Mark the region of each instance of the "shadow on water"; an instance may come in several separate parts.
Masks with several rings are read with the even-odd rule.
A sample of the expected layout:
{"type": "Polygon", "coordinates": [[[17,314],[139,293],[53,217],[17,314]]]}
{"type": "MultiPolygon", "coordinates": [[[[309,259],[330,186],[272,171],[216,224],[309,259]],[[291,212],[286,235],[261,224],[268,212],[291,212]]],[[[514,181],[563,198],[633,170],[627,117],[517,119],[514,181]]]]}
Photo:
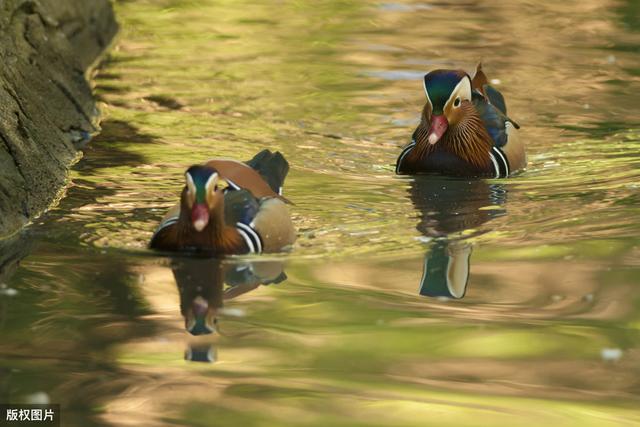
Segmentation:
{"type": "MultiPolygon", "coordinates": [[[[171,261],[171,269],[180,295],[180,312],[184,319],[185,330],[194,336],[207,335],[219,332],[218,321],[219,314],[224,308],[224,302],[235,298],[253,290],[262,285],[278,284],[286,280],[287,276],[284,272],[284,263],[280,261],[248,261],[232,262],[209,258],[174,257],[171,261]]],[[[213,344],[200,341],[191,343],[185,354],[185,359],[200,362],[214,362],[216,353],[213,344]]]]}
{"type": "Polygon", "coordinates": [[[433,176],[418,176],[411,183],[409,191],[411,201],[420,214],[420,221],[416,228],[426,237],[434,240],[425,256],[419,294],[424,296],[437,297],[445,297],[459,299],[465,296],[471,268],[471,256],[473,245],[469,240],[486,232],[482,225],[495,218],[506,214],[506,190],[503,184],[492,184],[482,180],[449,179],[433,176]]]}
{"type": "Polygon", "coordinates": [[[7,253],[13,254],[8,263],[3,262],[1,282],[7,280],[7,273],[13,273],[10,287],[5,287],[0,297],[0,401],[21,403],[49,401],[60,403],[65,407],[65,425],[104,425],[96,416],[94,408],[110,396],[117,395],[141,378],[124,374],[117,361],[114,346],[123,340],[131,340],[155,334],[154,325],[142,319],[149,314],[149,308],[140,293],[138,276],[132,268],[136,261],[115,255],[90,251],[64,251],[27,237],[26,243],[20,242],[11,253],[2,251],[3,259],[7,253]],[[32,247],[37,256],[23,258],[19,270],[13,272],[13,264],[25,256],[32,247]],[[68,271],[68,265],[75,265],[73,273],[68,271]]]}
{"type": "Polygon", "coordinates": [[[170,110],[180,110],[184,108],[183,104],[174,98],[162,95],[151,95],[144,98],[146,100],[154,103],[163,108],[170,110]]]}
{"type": "Polygon", "coordinates": [[[101,133],[93,139],[85,149],[85,156],[78,163],[75,168],[81,175],[97,169],[118,166],[134,166],[145,163],[148,160],[142,155],[126,149],[129,144],[146,144],[153,143],[158,139],[155,136],[142,132],[135,126],[125,121],[124,120],[106,120],[101,123],[101,133]]]}
{"type": "MultiPolygon", "coordinates": [[[[155,334],[154,324],[142,320],[149,312],[149,308],[140,292],[139,276],[133,269],[139,260],[95,249],[86,251],[80,248],[86,240],[87,224],[82,215],[70,216],[70,212],[77,212],[88,206],[97,205],[101,199],[116,194],[117,188],[95,183],[92,176],[96,170],[124,165],[135,166],[146,161],[144,157],[119,147],[123,143],[152,143],[154,138],[123,121],[108,120],[102,123],[102,133],[84,147],[85,156],[74,168],[81,177],[75,179],[58,207],[41,217],[36,224],[0,245],[0,396],[0,402],[27,403],[53,401],[66,408],[64,420],[69,425],[98,426],[106,425],[97,416],[94,409],[103,401],[122,392],[141,378],[122,373],[113,350],[117,343],[155,334]]],[[[102,212],[101,221],[118,226],[112,219],[117,209],[102,212]]]]}
{"type": "Polygon", "coordinates": [[[621,22],[626,25],[627,29],[633,31],[640,31],[640,3],[635,0],[627,0],[621,2],[615,10],[619,15],[621,22]]]}
{"type": "Polygon", "coordinates": [[[26,232],[22,232],[7,240],[0,241],[0,284],[2,284],[20,267],[20,261],[30,253],[32,246],[32,239],[30,233],[26,232]]]}
{"type": "Polygon", "coordinates": [[[145,155],[128,149],[133,145],[146,145],[155,144],[157,139],[154,135],[140,131],[140,129],[126,121],[109,119],[101,123],[102,132],[84,148],[84,156],[74,167],[74,175],[64,197],[56,208],[39,218],[37,224],[42,226],[33,230],[36,237],[52,242],[58,242],[68,246],[74,246],[93,243],[98,239],[105,239],[118,232],[132,227],[132,221],[147,221],[155,215],[147,207],[132,206],[127,218],[121,218],[123,211],[120,203],[112,205],[104,201],[118,197],[123,191],[123,186],[135,181],[136,177],[135,169],[149,162],[145,155]],[[132,169],[125,178],[110,172],[118,168],[127,168],[132,169]],[[97,237],[95,227],[99,224],[102,231],[97,237]]]}

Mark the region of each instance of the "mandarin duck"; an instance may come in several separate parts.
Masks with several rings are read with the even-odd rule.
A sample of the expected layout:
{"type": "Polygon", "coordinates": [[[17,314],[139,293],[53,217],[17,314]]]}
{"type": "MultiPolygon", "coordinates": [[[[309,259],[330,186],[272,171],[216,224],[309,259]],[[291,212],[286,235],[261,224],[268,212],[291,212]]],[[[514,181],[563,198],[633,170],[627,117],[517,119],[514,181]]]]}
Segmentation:
{"type": "Polygon", "coordinates": [[[489,84],[487,78],[479,64],[473,79],[463,70],[434,70],[424,76],[424,88],[427,100],[423,110],[420,123],[414,132],[410,143],[404,147],[396,163],[396,174],[434,173],[452,176],[477,177],[506,177],[511,173],[526,166],[526,157],[524,145],[516,138],[515,131],[519,126],[507,116],[506,104],[501,93],[489,84]]]}
{"type": "Polygon", "coordinates": [[[168,211],[153,235],[149,246],[153,249],[169,251],[194,251],[205,252],[214,256],[282,251],[294,243],[296,235],[287,204],[287,200],[282,196],[282,187],[289,168],[288,163],[280,153],[263,150],[250,160],[244,163],[232,160],[220,159],[211,160],[204,164],[191,166],[185,173],[185,184],[178,204],[168,211]]]}

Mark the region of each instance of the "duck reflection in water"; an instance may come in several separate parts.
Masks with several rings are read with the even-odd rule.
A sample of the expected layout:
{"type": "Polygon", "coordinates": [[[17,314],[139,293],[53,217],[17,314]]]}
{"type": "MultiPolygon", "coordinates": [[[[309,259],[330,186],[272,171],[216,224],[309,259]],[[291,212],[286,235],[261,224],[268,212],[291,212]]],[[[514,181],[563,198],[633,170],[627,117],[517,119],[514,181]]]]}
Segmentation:
{"type": "MultiPolygon", "coordinates": [[[[222,310],[225,301],[233,299],[262,285],[278,284],[287,279],[283,262],[271,260],[267,261],[236,261],[207,258],[181,257],[172,258],[171,267],[180,294],[180,310],[185,322],[185,329],[191,334],[195,336],[211,334],[218,330],[218,314],[222,310]]],[[[215,362],[216,354],[212,344],[208,343],[191,344],[186,353],[185,358],[192,361],[215,362]]]]}
{"type": "Polygon", "coordinates": [[[464,297],[469,279],[472,248],[471,239],[487,232],[478,227],[492,219],[505,214],[506,191],[503,185],[489,183],[484,180],[471,180],[421,175],[415,177],[409,190],[411,200],[420,214],[420,221],[416,227],[424,236],[434,239],[425,257],[419,293],[424,296],[453,298],[459,299],[464,297]]]}

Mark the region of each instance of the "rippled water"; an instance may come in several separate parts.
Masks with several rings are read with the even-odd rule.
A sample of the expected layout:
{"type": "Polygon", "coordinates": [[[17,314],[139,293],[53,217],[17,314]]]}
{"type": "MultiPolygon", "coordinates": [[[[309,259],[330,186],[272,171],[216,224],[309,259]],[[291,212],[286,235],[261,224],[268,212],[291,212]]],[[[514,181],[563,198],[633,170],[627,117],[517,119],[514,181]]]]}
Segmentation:
{"type": "Polygon", "coordinates": [[[640,9],[636,1],[458,1],[389,3],[344,1],[291,2],[141,0],[116,3],[123,29],[115,50],[96,75],[96,92],[103,104],[103,133],[86,148],[84,157],[74,168],[66,197],[49,213],[4,247],[0,259],[0,401],[29,401],[44,396],[63,405],[64,425],[256,425],[581,425],[634,425],[640,422],[640,124],[638,117],[640,82],[640,9]],[[291,255],[215,260],[161,257],[144,249],[159,218],[177,198],[186,166],[214,156],[247,159],[264,147],[283,151],[292,165],[286,188],[300,236],[291,255]],[[394,177],[393,165],[401,147],[408,141],[424,101],[420,77],[432,67],[472,68],[480,58],[490,79],[500,88],[528,146],[528,171],[504,181],[394,177]],[[185,327],[216,332],[191,337],[185,327]],[[211,324],[194,315],[208,308],[211,324]]]}

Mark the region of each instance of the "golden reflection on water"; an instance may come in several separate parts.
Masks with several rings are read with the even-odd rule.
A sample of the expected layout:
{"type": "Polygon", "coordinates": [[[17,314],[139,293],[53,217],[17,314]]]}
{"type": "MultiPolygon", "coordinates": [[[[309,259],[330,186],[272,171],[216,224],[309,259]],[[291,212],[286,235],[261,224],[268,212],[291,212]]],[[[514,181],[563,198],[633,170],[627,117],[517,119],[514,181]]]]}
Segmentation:
{"type": "Polygon", "coordinates": [[[589,235],[604,237],[629,235],[628,212],[616,202],[637,191],[639,138],[635,116],[636,55],[625,46],[637,40],[637,34],[619,30],[618,16],[607,2],[572,2],[565,5],[519,2],[498,7],[485,2],[428,4],[373,4],[321,2],[313,7],[299,3],[282,7],[276,20],[269,6],[250,2],[235,5],[139,2],[121,7],[125,30],[109,65],[98,75],[97,91],[105,102],[105,134],[91,147],[79,169],[80,178],[109,191],[95,201],[72,211],[94,229],[82,239],[96,245],[143,248],[153,227],[148,227],[175,198],[180,186],[180,174],[187,165],[215,156],[247,159],[263,146],[281,150],[293,161],[285,191],[296,202],[295,219],[302,233],[294,256],[392,254],[401,249],[413,254],[422,249],[413,223],[416,219],[405,192],[411,181],[392,175],[392,165],[416,122],[423,100],[419,77],[427,70],[439,66],[471,68],[478,59],[484,60],[488,74],[505,94],[511,114],[522,124],[521,137],[528,141],[530,165],[526,174],[503,182],[510,195],[509,215],[485,228],[499,231],[503,244],[554,243],[589,235]],[[115,152],[130,163],[100,164],[115,152]]]}
{"type": "Polygon", "coordinates": [[[639,422],[640,353],[639,230],[640,127],[637,119],[639,79],[637,8],[634,1],[392,2],[236,2],[147,0],[115,3],[123,29],[117,48],[95,77],[104,113],[103,130],[74,170],[66,198],[34,230],[36,243],[18,242],[1,254],[0,281],[19,293],[14,297],[0,296],[0,397],[20,398],[43,389],[66,408],[70,425],[425,425],[631,425],[639,422]],[[239,258],[224,267],[211,260],[169,260],[144,249],[158,220],[176,200],[185,167],[213,156],[247,159],[264,147],[282,151],[292,164],[284,192],[291,201],[299,238],[292,253],[266,259],[239,258]],[[420,76],[435,67],[472,68],[478,60],[506,97],[510,115],[521,124],[529,155],[528,171],[503,181],[467,181],[393,176],[393,163],[412,132],[424,101],[420,76]],[[255,262],[281,265],[263,274],[255,262]],[[234,279],[228,272],[252,272],[234,279]]]}

